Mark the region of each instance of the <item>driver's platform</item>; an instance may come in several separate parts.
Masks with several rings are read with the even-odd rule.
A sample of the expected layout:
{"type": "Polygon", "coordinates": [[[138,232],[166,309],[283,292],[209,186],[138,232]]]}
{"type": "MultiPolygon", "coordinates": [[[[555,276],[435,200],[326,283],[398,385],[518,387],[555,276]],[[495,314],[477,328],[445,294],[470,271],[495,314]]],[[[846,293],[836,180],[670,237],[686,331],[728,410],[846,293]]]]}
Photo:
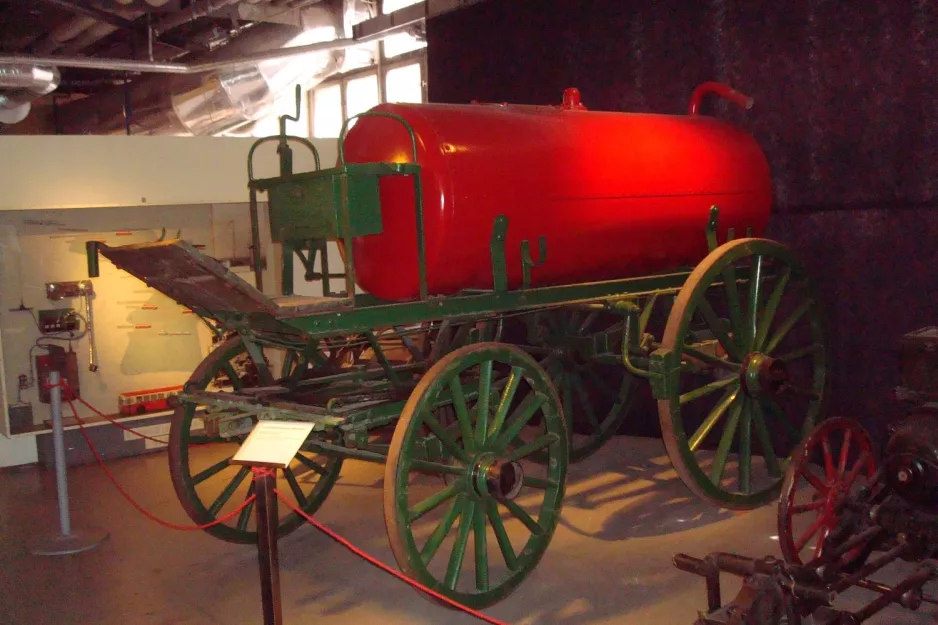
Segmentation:
{"type": "Polygon", "coordinates": [[[211,314],[217,313],[246,314],[267,314],[277,318],[289,318],[335,310],[342,310],[352,306],[351,298],[295,296],[268,297],[217,260],[202,253],[189,243],[176,239],[116,247],[99,246],[100,253],[111,261],[116,267],[133,275],[151,287],[184,306],[211,314]]]}

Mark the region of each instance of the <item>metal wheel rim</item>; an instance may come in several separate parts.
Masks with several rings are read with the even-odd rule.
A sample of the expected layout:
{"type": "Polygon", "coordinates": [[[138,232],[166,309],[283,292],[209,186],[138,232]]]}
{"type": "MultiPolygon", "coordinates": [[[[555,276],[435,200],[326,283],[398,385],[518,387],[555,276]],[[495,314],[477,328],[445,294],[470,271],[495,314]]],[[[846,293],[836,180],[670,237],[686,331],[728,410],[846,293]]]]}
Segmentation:
{"type": "MultiPolygon", "coordinates": [[[[189,450],[192,421],[195,415],[195,406],[182,402],[175,409],[171,422],[168,455],[171,479],[179,502],[194,524],[203,525],[214,522],[218,517],[205,504],[196,491],[189,465],[189,450]]],[[[242,339],[236,336],[228,339],[216,347],[193,372],[185,388],[205,388],[218,370],[218,366],[225,363],[246,350],[242,339]]],[[[324,470],[307,497],[307,504],[298,506],[304,513],[311,514],[322,505],[338,478],[342,464],[342,458],[329,457],[324,467],[316,463],[324,470]]],[[[210,535],[228,542],[243,544],[252,544],[257,542],[257,531],[242,529],[228,525],[229,521],[204,529],[210,535]]],[[[282,516],[277,535],[282,537],[302,526],[305,521],[299,514],[291,511],[282,516]]],[[[251,514],[254,505],[248,505],[239,516],[239,523],[245,514],[251,514]]],[[[242,469],[236,476],[244,474],[242,480],[249,477],[242,469]]],[[[251,486],[249,492],[254,492],[251,486]]]]}
{"type": "MultiPolygon", "coordinates": [[[[795,498],[798,492],[799,478],[803,476],[811,483],[819,479],[831,487],[842,488],[855,481],[864,472],[868,481],[875,475],[877,468],[872,442],[866,430],[853,420],[838,417],[829,419],[817,426],[793,454],[786,473],[778,506],[778,534],[781,553],[787,562],[805,564],[800,554],[808,546],[796,547],[804,535],[796,542],[794,534],[793,519],[796,514],[810,514],[811,510],[798,511],[805,504],[796,505],[795,498]],[[861,455],[852,462],[842,448],[836,459],[832,450],[824,442],[829,440],[830,434],[842,431],[849,442],[844,447],[861,449],[861,455]],[[820,446],[825,460],[825,475],[820,478],[812,471],[810,475],[806,474],[811,452],[820,446]],[[852,475],[854,468],[858,473],[852,475]]],[[[817,519],[823,522],[809,539],[818,533],[822,533],[815,550],[815,558],[823,555],[825,542],[831,530],[835,528],[839,519],[826,507],[818,509],[817,519]]],[[[843,555],[842,567],[848,568],[862,557],[864,544],[843,555]]]]}
{"type": "MultiPolygon", "coordinates": [[[[684,350],[683,342],[691,319],[699,303],[728,266],[743,258],[756,256],[772,258],[782,263],[791,273],[792,277],[802,280],[806,300],[813,303],[805,313],[809,315],[809,325],[812,337],[813,370],[812,389],[819,397],[812,402],[799,434],[802,440],[822,417],[826,395],[826,337],[812,284],[801,265],[788,248],[772,240],[748,238],[729,242],[710,253],[692,272],[679,293],[669,316],[660,348],[674,350],[676,363],[684,350]]],[[[699,497],[725,508],[743,510],[753,509],[777,499],[781,491],[784,461],[778,457],[779,470],[771,485],[754,493],[730,492],[713,483],[700,466],[691,450],[680,414],[679,390],[667,389],[668,397],[658,400],[659,417],[665,447],[676,471],[689,490],[699,497]]],[[[771,340],[767,336],[762,339],[767,343],[771,340]]],[[[752,430],[757,429],[750,420],[752,430]]],[[[753,435],[750,429],[750,444],[753,435]]]]}
{"type": "MultiPolygon", "coordinates": [[[[427,587],[470,607],[483,608],[496,603],[515,590],[542,558],[559,521],[567,465],[568,441],[558,398],[545,373],[531,357],[516,347],[495,343],[476,343],[456,350],[443,357],[427,372],[410,397],[396,425],[385,470],[384,513],[391,548],[401,570],[427,587]],[[516,557],[514,571],[496,585],[473,593],[456,591],[432,574],[423,561],[413,533],[408,525],[412,512],[407,503],[408,481],[413,461],[408,458],[408,447],[421,432],[427,421],[422,412],[452,376],[471,367],[493,359],[524,368],[524,377],[546,398],[540,411],[551,439],[549,446],[552,458],[549,468],[551,484],[544,487],[545,498],[536,522],[543,532],[539,537],[533,534],[516,557]]],[[[487,506],[495,499],[485,499],[469,493],[468,487],[450,484],[443,490],[461,488],[451,497],[453,509],[460,497],[480,505],[470,508],[471,521],[463,521],[463,513],[468,506],[461,504],[459,516],[453,516],[443,534],[455,532],[457,527],[471,523],[474,543],[477,523],[481,523],[487,536],[492,520],[487,506]]],[[[473,557],[466,553],[468,539],[464,540],[462,550],[466,558],[473,557]]],[[[486,449],[481,447],[471,452],[478,457],[486,449]]],[[[503,425],[508,428],[511,415],[505,418],[503,425]]],[[[457,576],[462,568],[460,563],[457,570],[457,576]]]]}

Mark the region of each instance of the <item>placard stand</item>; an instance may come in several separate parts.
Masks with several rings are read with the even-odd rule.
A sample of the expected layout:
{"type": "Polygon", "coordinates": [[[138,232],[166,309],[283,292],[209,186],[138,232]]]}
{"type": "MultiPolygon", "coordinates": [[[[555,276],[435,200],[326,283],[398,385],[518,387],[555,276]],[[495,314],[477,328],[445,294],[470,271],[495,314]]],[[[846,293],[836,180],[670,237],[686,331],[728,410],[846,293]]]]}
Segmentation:
{"type": "Polygon", "coordinates": [[[276,421],[260,421],[255,427],[229,463],[252,466],[254,490],[256,498],[256,517],[258,541],[258,557],[264,625],[282,625],[283,619],[280,587],[277,533],[279,522],[277,495],[275,491],[277,470],[286,468],[297,454],[313,428],[312,424],[298,422],[276,421]]]}

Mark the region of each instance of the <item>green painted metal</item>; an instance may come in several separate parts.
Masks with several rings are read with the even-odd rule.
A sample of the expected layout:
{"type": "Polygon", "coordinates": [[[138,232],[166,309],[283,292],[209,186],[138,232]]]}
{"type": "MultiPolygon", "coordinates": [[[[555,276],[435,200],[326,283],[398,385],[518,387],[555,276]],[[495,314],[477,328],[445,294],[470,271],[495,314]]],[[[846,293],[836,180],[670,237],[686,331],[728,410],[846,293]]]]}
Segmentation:
{"type": "MultiPolygon", "coordinates": [[[[209,524],[224,514],[224,509],[237,506],[236,493],[243,499],[250,495],[249,468],[227,464],[246,437],[247,431],[234,435],[224,435],[224,428],[216,427],[213,419],[196,411],[196,403],[183,400],[172,417],[169,447],[170,471],[178,498],[190,516],[198,523],[209,524]],[[206,458],[209,466],[198,471],[192,463],[206,458]]],[[[285,469],[283,473],[297,504],[305,513],[312,514],[322,504],[338,478],[343,459],[333,456],[316,455],[305,448],[296,455],[296,463],[285,469]],[[296,478],[298,473],[307,473],[301,484],[296,478]]],[[[187,392],[204,391],[220,377],[227,378],[236,393],[246,384],[237,370],[247,354],[245,343],[240,337],[233,337],[214,350],[192,375],[186,385],[187,392]]],[[[249,544],[256,543],[257,536],[253,526],[253,510],[250,504],[235,518],[206,529],[209,534],[230,542],[249,544]]],[[[291,511],[281,515],[277,536],[285,536],[302,525],[305,519],[291,511]]],[[[249,417],[244,429],[253,427],[249,417]]]]}
{"type": "Polygon", "coordinates": [[[658,401],[664,443],[679,475],[696,495],[730,508],[749,509],[777,499],[785,461],[778,458],[782,439],[771,440],[770,429],[790,433],[786,448],[791,452],[822,416],[826,385],[826,341],[813,284],[788,248],[765,239],[739,239],[718,247],[697,267],[681,290],[659,348],[652,353],[650,373],[653,391],[658,401]],[[703,323],[719,345],[696,342],[691,322],[703,323]],[[715,400],[701,422],[691,410],[700,400],[715,400]],[[737,457],[735,485],[727,482],[732,451],[737,457]],[[724,276],[740,272],[748,264],[748,280],[726,280],[724,276]],[[752,446],[753,433],[762,452],[757,465],[752,446]],[[785,298],[785,318],[778,323],[773,322],[785,298]],[[714,452],[705,451],[705,441],[712,437],[717,444],[714,452]],[[727,317],[720,317],[714,307],[722,302],[727,317]],[[699,364],[692,372],[683,365],[690,360],[699,364]],[[722,354],[705,352],[703,346],[708,344],[722,354]],[[757,468],[764,474],[757,485],[755,475],[757,468]],[[796,408],[786,411],[781,405],[790,403],[796,408]],[[736,291],[745,288],[745,299],[736,291]],[[793,343],[781,348],[790,336],[793,343]]]}
{"type": "Polygon", "coordinates": [[[384,512],[393,552],[402,570],[430,588],[473,608],[484,608],[504,598],[527,577],[544,554],[559,521],[568,457],[568,439],[560,402],[545,371],[527,354],[516,347],[493,343],[477,343],[447,354],[428,371],[409,399],[394,434],[386,466],[384,512]],[[416,445],[427,430],[433,433],[445,449],[446,459],[441,462],[422,461],[416,445]],[[524,474],[516,473],[517,461],[545,451],[550,459],[541,467],[542,475],[527,474],[534,469],[525,464],[524,474]],[[450,477],[427,490],[412,485],[412,476],[418,472],[450,477]],[[527,537],[519,552],[511,542],[502,513],[527,537]],[[452,404],[458,422],[447,427],[437,417],[440,407],[452,404]],[[439,549],[449,535],[455,538],[447,563],[439,549]],[[500,555],[494,560],[485,546],[494,539],[500,555]],[[477,390],[475,402],[461,400],[468,389],[477,390]],[[490,393],[498,379],[505,381],[499,393],[490,393]],[[466,553],[471,533],[475,549],[466,553]],[[463,394],[448,393],[451,388],[463,389],[463,394]]]}

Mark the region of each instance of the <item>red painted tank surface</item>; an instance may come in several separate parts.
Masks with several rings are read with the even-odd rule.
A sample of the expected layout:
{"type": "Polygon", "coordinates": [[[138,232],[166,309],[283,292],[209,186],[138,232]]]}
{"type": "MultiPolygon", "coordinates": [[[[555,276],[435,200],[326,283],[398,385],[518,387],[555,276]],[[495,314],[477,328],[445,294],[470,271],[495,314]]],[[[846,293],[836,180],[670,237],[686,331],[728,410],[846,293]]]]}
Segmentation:
{"type": "MultiPolygon", "coordinates": [[[[529,239],[535,261],[538,237],[547,237],[547,262],[532,270],[532,286],[567,284],[637,276],[698,263],[707,253],[705,230],[711,204],[720,206],[720,240],[732,226],[741,236],[749,226],[757,237],[765,229],[771,206],[770,171],[763,153],[753,137],[729,124],[707,116],[643,114],[589,111],[578,105],[575,91],[567,92],[564,106],[404,104],[383,104],[371,110],[393,113],[407,120],[415,131],[422,174],[429,293],[451,294],[463,289],[492,289],[490,243],[495,217],[503,213],[509,219],[506,247],[509,287],[518,288],[522,280],[521,240],[529,239]]],[[[353,240],[358,286],[387,301],[419,297],[413,183],[409,177],[383,178],[381,189],[383,233],[353,240]]],[[[400,123],[387,118],[361,117],[345,138],[345,156],[349,163],[411,161],[410,137],[400,123]]]]}

